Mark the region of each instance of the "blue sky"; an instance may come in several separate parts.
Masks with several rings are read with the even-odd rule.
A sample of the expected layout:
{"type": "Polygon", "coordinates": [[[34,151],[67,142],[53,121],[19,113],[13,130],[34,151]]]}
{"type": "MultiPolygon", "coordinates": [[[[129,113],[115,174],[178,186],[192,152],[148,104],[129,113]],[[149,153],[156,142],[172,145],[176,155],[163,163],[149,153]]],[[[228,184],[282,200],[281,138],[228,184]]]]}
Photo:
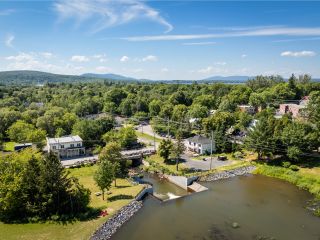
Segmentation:
{"type": "Polygon", "coordinates": [[[212,76],[248,75],[252,76],[260,74],[266,75],[277,74],[287,77],[293,73],[297,74],[308,73],[315,77],[320,77],[320,1],[305,2],[293,1],[274,1],[270,2],[256,1],[167,1],[113,0],[100,0],[12,1],[0,0],[0,70],[37,70],[68,74],[80,74],[88,72],[101,73],[115,73],[138,78],[159,79],[201,79],[212,76]]]}

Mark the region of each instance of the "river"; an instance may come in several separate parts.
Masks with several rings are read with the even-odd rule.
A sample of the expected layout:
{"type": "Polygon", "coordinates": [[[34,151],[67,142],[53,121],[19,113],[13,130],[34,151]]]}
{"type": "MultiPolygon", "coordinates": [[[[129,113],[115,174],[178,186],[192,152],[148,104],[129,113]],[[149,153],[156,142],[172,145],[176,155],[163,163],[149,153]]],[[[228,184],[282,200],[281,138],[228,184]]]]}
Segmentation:
{"type": "Polygon", "coordinates": [[[249,175],[202,184],[210,189],[205,192],[190,194],[163,180],[159,181],[153,176],[148,176],[147,179],[153,181],[156,194],[161,195],[165,200],[172,196],[168,192],[175,195],[189,195],[184,197],[162,202],[153,197],[149,197],[145,200],[143,208],[129,221],[123,225],[111,239],[116,240],[146,240],[150,239],[161,240],[192,240],[197,239],[210,240],[276,240],[320,240],[320,218],[316,217],[305,208],[306,202],[313,198],[308,192],[300,190],[293,185],[283,181],[258,175],[249,175]]]}

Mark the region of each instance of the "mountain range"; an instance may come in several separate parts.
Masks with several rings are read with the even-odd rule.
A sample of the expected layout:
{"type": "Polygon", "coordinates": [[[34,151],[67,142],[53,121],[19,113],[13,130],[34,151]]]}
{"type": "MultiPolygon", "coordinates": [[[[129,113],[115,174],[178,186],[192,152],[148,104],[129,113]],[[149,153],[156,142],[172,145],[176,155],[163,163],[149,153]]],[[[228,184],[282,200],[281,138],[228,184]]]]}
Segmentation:
{"type": "MultiPolygon", "coordinates": [[[[160,80],[138,79],[126,76],[115,74],[109,73],[105,74],[87,73],[80,75],[70,75],[56,74],[38,71],[20,70],[22,71],[6,71],[0,72],[0,84],[37,84],[54,83],[58,83],[65,82],[63,83],[84,82],[109,81],[112,82],[131,82],[152,83],[183,84],[190,84],[196,82],[193,80],[160,80]]],[[[254,77],[246,76],[239,76],[214,76],[204,79],[195,81],[199,83],[214,83],[216,82],[234,84],[245,83],[248,79],[252,79],[254,77]]],[[[320,81],[320,79],[313,79],[313,81],[320,81]]]]}

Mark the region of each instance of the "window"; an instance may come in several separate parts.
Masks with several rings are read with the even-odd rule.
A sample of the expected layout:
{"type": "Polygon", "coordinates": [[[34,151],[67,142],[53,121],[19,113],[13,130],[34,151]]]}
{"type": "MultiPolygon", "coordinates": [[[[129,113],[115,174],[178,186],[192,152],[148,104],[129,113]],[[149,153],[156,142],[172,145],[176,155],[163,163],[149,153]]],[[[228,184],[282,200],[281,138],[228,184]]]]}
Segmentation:
{"type": "Polygon", "coordinates": [[[64,149],[64,145],[61,145],[61,149],[64,149]]]}
{"type": "Polygon", "coordinates": [[[70,144],[70,147],[73,148],[74,146],[74,144],[70,144]]]}
{"type": "Polygon", "coordinates": [[[81,145],[81,143],[77,143],[77,147],[80,147],[81,145]]]}
{"type": "Polygon", "coordinates": [[[51,148],[55,150],[56,148],[56,146],[51,146],[53,147],[51,148]]]}

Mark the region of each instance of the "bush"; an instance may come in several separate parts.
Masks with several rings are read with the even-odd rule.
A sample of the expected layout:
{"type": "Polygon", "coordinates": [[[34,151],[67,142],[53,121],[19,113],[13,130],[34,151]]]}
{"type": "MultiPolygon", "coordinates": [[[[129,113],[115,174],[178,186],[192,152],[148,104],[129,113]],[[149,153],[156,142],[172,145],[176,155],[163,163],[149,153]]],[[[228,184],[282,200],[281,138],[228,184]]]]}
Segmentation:
{"type": "Polygon", "coordinates": [[[282,161],[282,166],[286,168],[289,168],[291,165],[291,163],[287,161],[283,162],[282,161]]]}
{"type": "Polygon", "coordinates": [[[237,159],[243,158],[243,153],[239,151],[237,151],[233,153],[233,157],[237,159]]]}
{"type": "Polygon", "coordinates": [[[57,221],[61,218],[57,215],[53,215],[49,218],[54,221],[57,221]]]}
{"type": "Polygon", "coordinates": [[[298,171],[299,169],[300,168],[296,165],[291,165],[289,168],[293,171],[298,171]]]}

